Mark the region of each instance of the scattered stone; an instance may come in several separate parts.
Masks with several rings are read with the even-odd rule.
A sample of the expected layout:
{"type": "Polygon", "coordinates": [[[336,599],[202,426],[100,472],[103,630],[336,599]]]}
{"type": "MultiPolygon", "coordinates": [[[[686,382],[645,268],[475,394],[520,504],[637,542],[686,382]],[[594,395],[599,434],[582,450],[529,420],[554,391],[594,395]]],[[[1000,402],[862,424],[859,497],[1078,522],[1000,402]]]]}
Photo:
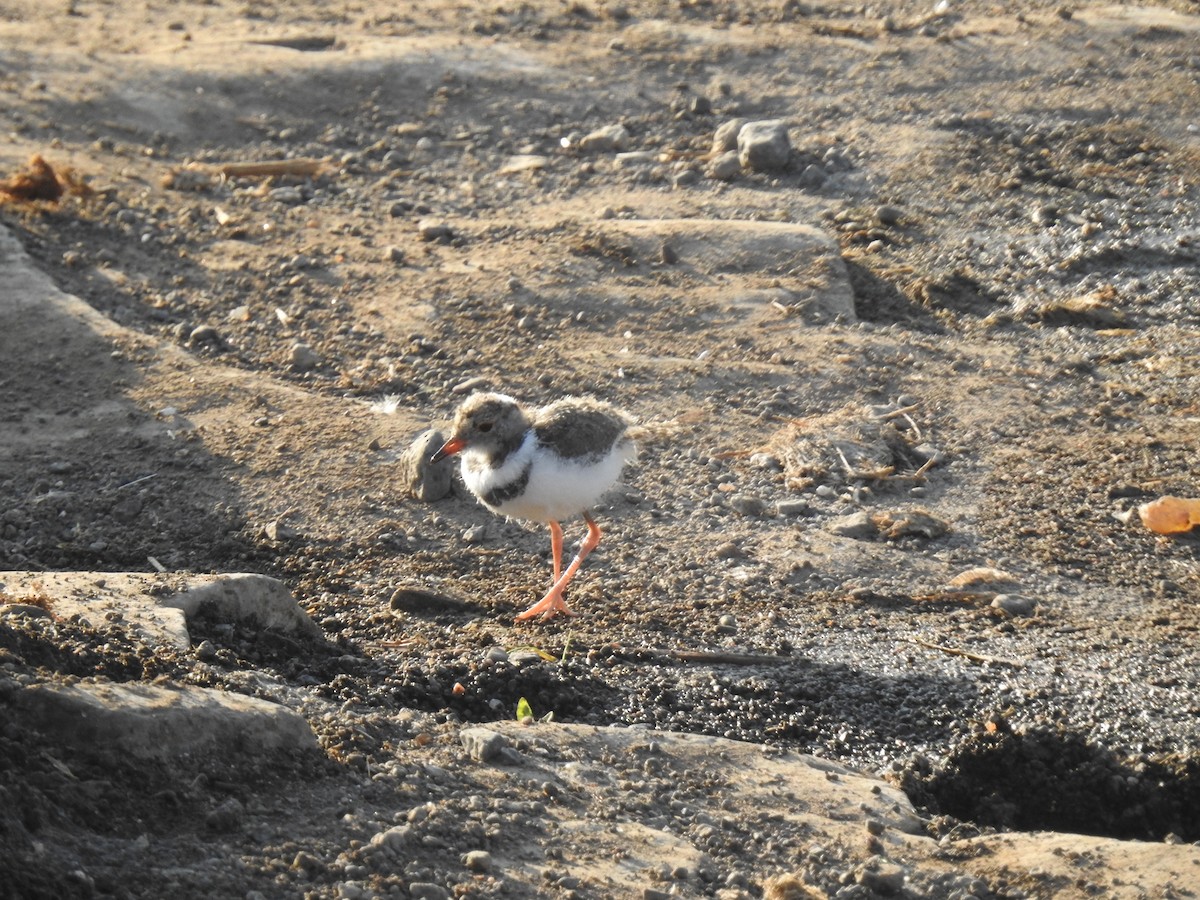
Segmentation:
{"type": "Polygon", "coordinates": [[[214,327],[210,325],[201,325],[192,329],[188,335],[187,342],[189,346],[211,346],[220,347],[224,345],[224,341],[218,330],[214,327]]]}
{"type": "Polygon", "coordinates": [[[396,825],[372,836],[369,842],[370,846],[379,848],[387,852],[398,853],[404,849],[409,840],[411,829],[409,825],[396,825]]]}
{"type": "Polygon", "coordinates": [[[276,202],[291,205],[297,205],[305,202],[305,198],[302,192],[298,187],[292,186],[280,186],[269,191],[268,195],[270,199],[276,202]]]}
{"type": "Polygon", "coordinates": [[[579,146],[582,151],[591,153],[602,152],[614,152],[626,150],[629,145],[632,136],[626,127],[620,124],[614,124],[596,130],[588,134],[579,141],[579,146]]]}
{"type": "Polygon", "coordinates": [[[543,169],[549,164],[550,159],[545,156],[534,154],[521,154],[510,156],[497,172],[498,175],[507,175],[543,169]]]}
{"type": "Polygon", "coordinates": [[[816,189],[822,187],[828,179],[828,175],[824,169],[817,165],[813,164],[808,164],[801,172],[798,178],[798,183],[800,187],[807,189],[816,189]]]}
{"type": "Polygon", "coordinates": [[[496,732],[488,729],[475,727],[464,729],[460,735],[460,740],[465,750],[472,759],[481,762],[490,762],[500,757],[504,749],[510,745],[507,738],[496,732]]]}
{"type": "Polygon", "coordinates": [[[395,245],[389,245],[385,251],[385,259],[389,262],[398,265],[404,265],[407,261],[406,256],[402,248],[395,245]]]}
{"type": "Polygon", "coordinates": [[[23,688],[13,699],[26,724],[67,745],[92,752],[101,747],[123,756],[164,761],[188,768],[205,767],[212,762],[228,770],[240,757],[259,764],[262,754],[277,751],[319,752],[316,738],[303,717],[282,705],[240,694],[188,685],[165,687],[142,683],[101,683],[39,684],[23,688]]]}
{"type": "Polygon", "coordinates": [[[324,634],[306,612],[300,608],[290,591],[282,582],[268,576],[254,573],[233,573],[190,584],[182,591],[165,597],[160,602],[161,606],[182,610],[189,620],[202,611],[212,620],[230,622],[234,621],[248,623],[261,630],[267,629],[305,636],[313,640],[324,642],[324,634]]]}
{"type": "Polygon", "coordinates": [[[434,502],[448,496],[451,491],[454,462],[452,458],[444,459],[434,463],[431,458],[446,440],[442,433],[435,429],[429,429],[418,435],[399,459],[401,483],[411,496],[423,502],[434,502]]]}
{"type": "Polygon", "coordinates": [[[291,864],[291,868],[311,874],[318,874],[326,870],[326,866],[324,862],[313,854],[307,851],[299,850],[295,856],[291,864]]]}
{"type": "Polygon", "coordinates": [[[613,161],[616,168],[622,168],[639,165],[649,165],[657,162],[657,156],[654,152],[648,151],[628,151],[617,153],[614,157],[613,161]]]}
{"type": "Polygon", "coordinates": [[[487,872],[491,870],[493,866],[493,857],[489,852],[482,850],[474,850],[464,854],[462,858],[463,865],[469,870],[477,872],[487,872]]]}
{"type": "Polygon", "coordinates": [[[409,885],[409,896],[415,900],[450,900],[451,896],[450,892],[445,888],[437,884],[426,882],[414,882],[409,885]]]}
{"type": "Polygon", "coordinates": [[[465,530],[462,535],[463,542],[469,544],[480,544],[485,542],[488,538],[489,530],[487,526],[482,524],[472,526],[465,530]]]}
{"type": "Polygon", "coordinates": [[[784,517],[792,517],[808,513],[810,509],[809,501],[805,499],[791,499],[778,501],[776,508],[777,514],[784,517]]]}
{"type": "Polygon", "coordinates": [[[758,496],[746,494],[734,494],[729,498],[728,505],[736,512],[745,516],[760,516],[766,511],[766,502],[758,496]]]}
{"type": "Polygon", "coordinates": [[[422,241],[431,242],[447,243],[455,238],[455,232],[445,221],[426,218],[418,222],[418,233],[422,241]]]}
{"type": "Polygon", "coordinates": [[[880,532],[875,522],[867,511],[863,510],[843,516],[826,526],[828,532],[835,535],[860,540],[866,540],[874,538],[880,532]]]}
{"type": "Polygon", "coordinates": [[[489,648],[485,655],[485,659],[493,663],[509,662],[510,654],[502,646],[494,646],[489,648]]]}
{"type": "Polygon", "coordinates": [[[484,376],[475,376],[458,383],[451,387],[451,392],[455,394],[468,394],[474,391],[487,389],[490,385],[490,380],[484,376]]]}
{"type": "Polygon", "coordinates": [[[888,896],[898,893],[903,889],[907,871],[901,866],[878,857],[874,857],[855,870],[854,877],[855,882],[876,893],[888,896]]]}
{"type": "Polygon", "coordinates": [[[714,156],[738,150],[738,135],[742,128],[746,124],[746,120],[741,118],[735,118],[724,123],[715,130],[712,147],[712,152],[714,156]]]}
{"type": "Polygon", "coordinates": [[[991,602],[990,606],[1003,612],[1012,617],[1024,617],[1032,615],[1037,605],[1036,600],[1017,594],[1002,593],[995,596],[991,602]]]}
{"type": "Polygon", "coordinates": [[[732,181],[738,178],[742,171],[742,165],[736,150],[730,150],[715,158],[708,167],[707,174],[714,179],[724,181],[732,181]]]}
{"type": "Polygon", "coordinates": [[[18,603],[4,603],[0,605],[0,618],[8,616],[21,616],[29,618],[35,618],[52,619],[53,615],[50,611],[41,607],[30,604],[18,603]]]}
{"type": "Polygon", "coordinates": [[[902,210],[896,206],[884,204],[878,207],[875,213],[876,220],[881,224],[887,226],[895,226],[900,222],[903,216],[902,210]]]}
{"type": "Polygon", "coordinates": [[[290,364],[293,371],[300,373],[311,371],[319,366],[323,360],[309,344],[302,342],[296,342],[292,347],[290,353],[290,364]]]}
{"type": "Polygon", "coordinates": [[[273,542],[286,542],[295,540],[301,535],[297,529],[277,520],[268,523],[264,526],[263,531],[264,536],[269,540],[273,542]]]}
{"type": "Polygon", "coordinates": [[[746,123],[739,131],[737,137],[737,145],[740,163],[746,169],[763,172],[777,171],[787,167],[791,153],[791,147],[786,125],[780,120],[764,120],[746,123]]]}
{"type": "Polygon", "coordinates": [[[389,609],[396,618],[405,619],[411,614],[426,617],[442,615],[457,615],[469,613],[475,609],[470,603],[447,595],[417,588],[397,587],[389,599],[389,609]]]}

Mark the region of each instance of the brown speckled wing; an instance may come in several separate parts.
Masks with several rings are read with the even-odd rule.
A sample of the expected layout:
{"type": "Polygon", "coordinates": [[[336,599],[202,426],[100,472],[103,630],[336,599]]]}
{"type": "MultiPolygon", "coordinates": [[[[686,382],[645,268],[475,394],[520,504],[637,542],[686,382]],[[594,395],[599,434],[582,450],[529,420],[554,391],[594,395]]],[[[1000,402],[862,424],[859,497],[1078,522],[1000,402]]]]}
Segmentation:
{"type": "Polygon", "coordinates": [[[599,403],[559,402],[539,410],[534,422],[535,431],[539,443],[554,450],[565,459],[583,459],[604,454],[621,439],[629,424],[621,414],[599,403]]]}

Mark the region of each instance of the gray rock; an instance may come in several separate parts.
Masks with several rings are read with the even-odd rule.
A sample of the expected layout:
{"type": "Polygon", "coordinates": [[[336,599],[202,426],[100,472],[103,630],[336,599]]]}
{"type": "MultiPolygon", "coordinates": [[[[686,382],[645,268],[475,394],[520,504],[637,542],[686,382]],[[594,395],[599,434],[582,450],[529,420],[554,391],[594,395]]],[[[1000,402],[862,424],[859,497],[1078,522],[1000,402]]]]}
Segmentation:
{"type": "Polygon", "coordinates": [[[792,500],[782,500],[777,503],[776,508],[777,512],[780,516],[789,517],[806,514],[810,508],[809,502],[805,499],[794,499],[792,500]]]}
{"type": "Polygon", "coordinates": [[[903,889],[907,871],[901,866],[886,860],[876,857],[871,859],[856,869],[854,875],[856,883],[876,893],[886,896],[896,894],[903,889]]]}
{"type": "Polygon", "coordinates": [[[276,520],[268,523],[263,528],[263,533],[268,540],[275,542],[285,542],[294,540],[298,538],[300,534],[298,530],[281,522],[276,520]]]}
{"type": "Polygon", "coordinates": [[[480,762],[489,762],[500,757],[505,747],[509,746],[508,739],[497,732],[482,728],[477,727],[464,729],[460,734],[460,742],[471,758],[480,762]]]}
{"type": "Polygon", "coordinates": [[[469,544],[480,544],[485,542],[488,538],[489,530],[486,525],[477,525],[469,527],[465,530],[462,536],[463,542],[469,544]]]}
{"type": "Polygon", "coordinates": [[[839,536],[862,540],[870,539],[877,535],[878,529],[867,511],[859,511],[854,513],[840,517],[825,528],[829,533],[839,536]]]}
{"type": "Polygon", "coordinates": [[[493,857],[489,852],[481,850],[474,850],[464,854],[462,858],[462,862],[467,869],[477,872],[486,872],[491,870],[493,866],[493,857]]]}
{"type": "Polygon", "coordinates": [[[791,153],[791,147],[786,125],[780,120],[764,120],[746,123],[738,132],[737,141],[739,160],[744,168],[756,171],[777,171],[787,166],[791,153]]]}
{"type": "Polygon", "coordinates": [[[490,384],[490,380],[484,376],[475,376],[457,383],[451,387],[451,392],[455,394],[466,394],[473,391],[486,389],[490,384]]]}
{"type": "Polygon", "coordinates": [[[224,340],[216,328],[210,325],[201,325],[192,329],[188,335],[187,342],[190,346],[200,346],[204,345],[221,346],[224,344],[224,340]]]}
{"type": "Polygon", "coordinates": [[[397,853],[401,851],[408,842],[411,831],[410,825],[397,825],[373,835],[369,842],[371,846],[376,847],[388,852],[397,853]]]}
{"type": "Polygon", "coordinates": [[[717,128],[714,134],[712,148],[712,152],[714,156],[738,149],[738,134],[746,123],[744,118],[735,118],[724,123],[717,128]]]}
{"type": "Polygon", "coordinates": [[[445,888],[439,885],[427,882],[414,882],[409,885],[409,895],[416,900],[450,900],[451,896],[450,892],[445,888]]]}
{"type": "Polygon", "coordinates": [[[222,767],[235,767],[238,758],[260,760],[262,754],[277,750],[319,752],[315,736],[302,716],[279,704],[235,693],[192,686],[164,687],[148,684],[79,683],[74,685],[42,684],[26,687],[13,699],[24,723],[68,745],[93,750],[99,746],[124,757],[168,762],[177,767],[202,768],[209,762],[218,761],[222,767]]]}
{"type": "Polygon", "coordinates": [[[614,124],[596,130],[583,137],[579,142],[580,149],[586,152],[614,152],[626,150],[631,140],[631,134],[625,126],[620,124],[614,124]]]}
{"type": "Polygon", "coordinates": [[[1017,594],[998,594],[992,600],[990,606],[1003,612],[1012,617],[1023,617],[1032,615],[1037,606],[1036,600],[1017,594]]]}
{"type": "Polygon", "coordinates": [[[878,207],[875,214],[877,221],[881,224],[887,226],[893,226],[899,223],[903,217],[903,213],[901,209],[892,205],[885,204],[878,207]]]}
{"type": "Polygon", "coordinates": [[[300,372],[308,372],[318,367],[321,363],[321,358],[309,344],[302,342],[296,342],[290,349],[290,364],[293,371],[300,372]]]}
{"type": "Polygon", "coordinates": [[[53,617],[50,611],[41,607],[29,604],[19,603],[6,603],[0,605],[0,618],[11,616],[15,617],[20,616],[28,618],[38,618],[51,619],[53,617]]]}
{"type": "Polygon", "coordinates": [[[294,186],[281,186],[271,190],[268,195],[270,199],[276,202],[294,205],[303,203],[305,199],[303,194],[300,189],[294,186]]]}
{"type": "Polygon", "coordinates": [[[512,651],[508,657],[509,662],[518,667],[537,664],[543,661],[543,657],[535,651],[531,650],[522,650],[518,649],[512,651]]]}
{"type": "Polygon", "coordinates": [[[420,239],[426,242],[448,242],[454,238],[454,230],[444,221],[426,218],[419,221],[417,226],[420,239]]]}
{"type": "Polygon", "coordinates": [[[424,502],[435,502],[450,494],[454,462],[452,458],[433,463],[432,456],[446,440],[441,432],[435,429],[430,429],[421,433],[406,450],[400,459],[401,481],[410,495],[424,502]]]}
{"type": "Polygon", "coordinates": [[[202,610],[210,617],[218,621],[236,621],[250,624],[260,628],[302,634],[315,640],[324,640],[324,633],[297,603],[289,590],[282,582],[268,576],[251,573],[237,573],[223,576],[198,585],[191,585],[185,590],[161,600],[159,605],[181,610],[189,620],[202,610]]]}
{"type": "Polygon", "coordinates": [[[734,494],[728,499],[729,506],[735,511],[742,515],[749,516],[759,516],[765,512],[766,504],[764,500],[758,496],[746,494],[734,494]]]}
{"type": "Polygon", "coordinates": [[[724,181],[731,181],[737,179],[742,171],[742,165],[736,150],[730,150],[715,158],[708,167],[708,175],[712,178],[724,181]]]}
{"type": "Polygon", "coordinates": [[[820,188],[828,180],[828,176],[824,169],[814,164],[809,164],[803,169],[798,179],[799,185],[804,188],[820,188]]]}

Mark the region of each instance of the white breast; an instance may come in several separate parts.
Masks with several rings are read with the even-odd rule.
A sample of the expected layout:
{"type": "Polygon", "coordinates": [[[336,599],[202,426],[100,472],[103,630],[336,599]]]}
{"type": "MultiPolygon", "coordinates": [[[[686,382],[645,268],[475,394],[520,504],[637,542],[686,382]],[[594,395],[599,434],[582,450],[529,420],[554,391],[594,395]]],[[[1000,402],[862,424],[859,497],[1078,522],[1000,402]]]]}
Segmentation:
{"type": "Polygon", "coordinates": [[[511,455],[500,468],[494,470],[468,459],[465,450],[462,467],[464,480],[470,490],[482,499],[497,488],[512,484],[524,471],[526,465],[532,463],[527,484],[520,494],[490,507],[502,515],[533,521],[560,521],[580,514],[595,504],[616,481],[624,465],[634,454],[633,443],[625,442],[600,459],[586,462],[564,459],[552,451],[537,445],[531,433],[516,452],[511,455]]]}

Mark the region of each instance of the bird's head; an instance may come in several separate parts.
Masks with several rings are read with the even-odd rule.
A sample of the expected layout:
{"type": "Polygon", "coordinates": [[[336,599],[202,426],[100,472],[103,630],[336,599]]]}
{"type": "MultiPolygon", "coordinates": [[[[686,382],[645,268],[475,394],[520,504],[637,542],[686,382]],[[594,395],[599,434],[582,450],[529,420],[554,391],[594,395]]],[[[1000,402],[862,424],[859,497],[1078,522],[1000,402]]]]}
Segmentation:
{"type": "Polygon", "coordinates": [[[531,423],[516,400],[503,394],[491,393],[475,393],[462,403],[456,412],[451,436],[433,456],[431,461],[436,462],[469,449],[481,452],[489,456],[504,455],[511,449],[520,444],[531,423]]]}

